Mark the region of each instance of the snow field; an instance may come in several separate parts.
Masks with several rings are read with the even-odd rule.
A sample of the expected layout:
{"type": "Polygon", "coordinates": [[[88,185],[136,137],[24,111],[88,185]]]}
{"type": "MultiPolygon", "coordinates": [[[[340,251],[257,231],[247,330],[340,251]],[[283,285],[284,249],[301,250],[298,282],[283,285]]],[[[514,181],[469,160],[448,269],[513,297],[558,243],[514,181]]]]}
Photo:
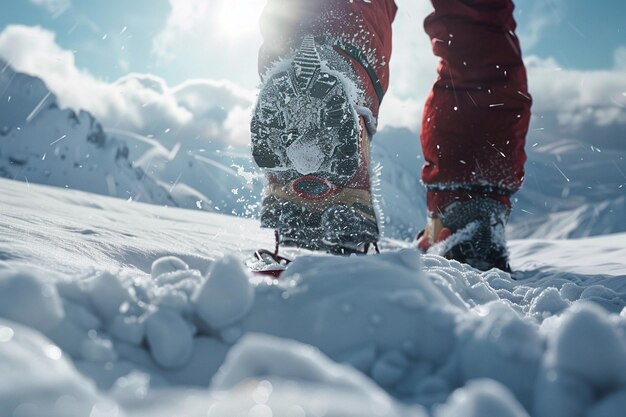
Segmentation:
{"type": "Polygon", "coordinates": [[[543,289],[527,287],[496,271],[480,274],[466,266],[406,249],[377,256],[344,258],[316,255],[298,257],[279,282],[250,275],[237,257],[227,256],[214,262],[205,276],[176,257],[162,257],[152,264],[152,275],[91,271],[80,277],[57,276],[52,281],[44,270],[15,268],[5,263],[0,271],[1,316],[5,319],[0,327],[0,364],[16,374],[22,365],[14,358],[39,358],[21,385],[4,384],[0,396],[12,399],[5,407],[25,409],[33,416],[42,415],[34,411],[65,404],[59,399],[69,395],[78,416],[87,404],[121,412],[115,402],[132,404],[150,397],[149,392],[183,386],[211,387],[209,393],[242,389],[255,381],[268,381],[280,388],[286,381],[327,391],[344,392],[355,399],[368,398],[371,415],[422,415],[431,411],[435,417],[468,416],[614,416],[626,407],[626,300],[625,295],[564,283],[543,289]],[[612,314],[596,304],[579,300],[586,291],[613,304],[612,314]],[[49,395],[36,395],[43,388],[49,395]]]}

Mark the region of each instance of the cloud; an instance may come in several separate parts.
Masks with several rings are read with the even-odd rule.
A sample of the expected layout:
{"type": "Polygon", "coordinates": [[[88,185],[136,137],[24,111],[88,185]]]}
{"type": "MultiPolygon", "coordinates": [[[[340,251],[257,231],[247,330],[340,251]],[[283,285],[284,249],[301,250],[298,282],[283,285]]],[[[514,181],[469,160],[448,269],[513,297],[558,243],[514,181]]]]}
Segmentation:
{"type": "MultiPolygon", "coordinates": [[[[542,59],[532,55],[526,58],[530,90],[534,97],[533,118],[533,129],[541,129],[542,137],[567,137],[607,147],[626,147],[626,59],[626,46],[617,49],[614,55],[615,67],[604,70],[576,70],[563,67],[555,58],[542,59]]],[[[406,127],[417,133],[420,127],[423,104],[436,76],[437,58],[432,55],[429,38],[423,31],[422,20],[433,10],[429,2],[418,0],[396,0],[399,8],[394,28],[394,50],[391,60],[391,85],[382,107],[379,120],[382,127],[406,127]]],[[[523,48],[527,50],[540,41],[549,25],[561,19],[563,0],[555,0],[547,2],[534,2],[529,8],[518,11],[531,16],[529,25],[520,26],[519,33],[523,48]]],[[[537,131],[531,131],[530,140],[537,140],[537,131]]]]}
{"type": "Polygon", "coordinates": [[[33,4],[45,8],[51,13],[54,18],[58,17],[67,11],[71,6],[71,0],[28,0],[33,4]]]}
{"type": "Polygon", "coordinates": [[[614,65],[615,69],[624,70],[626,70],[626,46],[622,46],[617,48],[614,54],[614,65]]]}
{"type": "MultiPolygon", "coordinates": [[[[564,0],[547,0],[545,1],[539,1],[531,2],[528,8],[518,7],[517,13],[518,15],[518,21],[520,16],[524,15],[524,24],[518,26],[517,32],[524,50],[531,49],[540,42],[546,29],[559,25],[563,19],[563,14],[564,0]]],[[[525,1],[524,5],[529,4],[525,1]]]]}
{"type": "Polygon", "coordinates": [[[534,104],[533,111],[536,125],[551,130],[553,134],[573,137],[589,143],[599,143],[614,148],[625,148],[624,139],[626,132],[626,72],[624,68],[626,53],[626,48],[619,48],[615,53],[615,68],[604,70],[576,70],[564,68],[553,58],[544,59],[533,57],[526,59],[531,90],[534,96],[534,104]]]}
{"type": "Polygon", "coordinates": [[[41,78],[56,96],[61,106],[76,110],[83,109],[92,113],[104,126],[128,130],[138,133],[157,137],[166,145],[172,145],[178,141],[195,139],[228,140],[237,145],[248,145],[249,135],[244,128],[235,125],[231,120],[241,120],[241,112],[250,111],[256,92],[243,89],[227,81],[203,80],[191,80],[171,88],[162,78],[148,74],[129,74],[112,83],[104,82],[77,68],[73,53],[58,46],[53,33],[42,28],[12,25],[6,28],[0,35],[0,56],[6,60],[17,70],[41,78]]]}
{"type": "Polygon", "coordinates": [[[431,53],[431,45],[429,37],[425,34],[422,23],[426,16],[433,11],[431,3],[423,0],[397,0],[398,10],[393,27],[393,51],[390,62],[390,87],[382,104],[379,118],[380,128],[388,127],[406,127],[415,132],[419,130],[425,99],[436,77],[437,58],[431,53]]]}
{"type": "Polygon", "coordinates": [[[153,39],[152,52],[158,61],[161,68],[172,71],[179,67],[181,62],[194,62],[194,73],[210,72],[214,78],[224,78],[249,86],[254,86],[258,83],[257,64],[257,52],[262,41],[258,22],[266,0],[169,0],[171,10],[163,30],[153,39]]]}

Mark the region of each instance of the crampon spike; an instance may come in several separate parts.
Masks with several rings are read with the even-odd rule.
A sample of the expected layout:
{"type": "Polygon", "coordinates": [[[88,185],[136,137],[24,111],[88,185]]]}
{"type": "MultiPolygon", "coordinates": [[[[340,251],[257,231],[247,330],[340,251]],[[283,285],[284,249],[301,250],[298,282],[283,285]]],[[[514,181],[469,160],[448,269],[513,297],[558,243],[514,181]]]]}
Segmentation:
{"type": "Polygon", "coordinates": [[[279,255],[280,239],[279,231],[275,229],[274,237],[275,235],[275,248],[273,252],[265,249],[260,249],[255,252],[255,258],[267,265],[267,268],[260,270],[254,272],[258,274],[269,276],[276,279],[280,277],[281,274],[292,260],[279,255]]]}

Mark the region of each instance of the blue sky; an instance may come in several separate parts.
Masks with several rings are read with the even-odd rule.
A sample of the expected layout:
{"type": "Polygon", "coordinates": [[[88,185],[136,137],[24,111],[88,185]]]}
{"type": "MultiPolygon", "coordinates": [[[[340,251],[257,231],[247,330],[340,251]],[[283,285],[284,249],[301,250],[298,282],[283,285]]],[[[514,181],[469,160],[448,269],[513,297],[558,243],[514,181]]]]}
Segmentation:
{"type": "MultiPolygon", "coordinates": [[[[257,21],[266,0],[0,0],[0,56],[18,70],[43,78],[64,107],[89,110],[107,127],[122,128],[167,140],[161,132],[182,132],[176,137],[214,137],[241,145],[249,144],[248,125],[258,83],[256,55],[261,42],[257,21]]],[[[517,0],[518,30],[528,68],[530,90],[534,98],[533,127],[529,139],[532,143],[568,137],[599,146],[626,147],[626,2],[619,0],[592,2],[585,0],[517,0]]],[[[405,127],[418,132],[425,98],[435,78],[436,59],[431,55],[429,38],[423,33],[422,20],[432,9],[429,0],[397,0],[399,10],[394,27],[394,52],[391,62],[391,86],[381,109],[380,127],[405,127]]]]}
{"type": "MultiPolygon", "coordinates": [[[[173,46],[173,60],[165,60],[154,51],[154,39],[164,30],[171,12],[170,3],[166,0],[109,0],[105,2],[80,0],[0,0],[0,30],[10,24],[38,25],[53,31],[60,47],[75,51],[77,65],[104,79],[115,79],[130,71],[155,73],[172,83],[178,83],[190,78],[230,78],[252,88],[257,80],[252,58],[259,41],[258,32],[252,29],[246,39],[226,39],[222,50],[202,53],[197,50],[186,52],[190,45],[183,43],[173,46]],[[238,60],[247,66],[237,65],[238,60]],[[248,43],[242,47],[244,40],[248,43]]],[[[612,67],[613,55],[617,47],[626,45],[626,2],[619,0],[604,0],[600,3],[586,0],[519,0],[516,4],[520,35],[530,40],[525,46],[525,54],[556,58],[563,66],[576,69],[598,69],[612,67]]],[[[207,15],[206,37],[211,37],[214,30],[211,20],[207,15]]],[[[399,12],[414,15],[410,7],[405,5],[399,12]]],[[[215,9],[220,0],[204,0],[215,9]]],[[[246,0],[244,4],[262,3],[262,0],[246,0]]],[[[241,24],[251,25],[250,17],[241,24]]],[[[416,25],[422,25],[415,14],[416,25]]],[[[430,54],[427,48],[420,53],[430,54]]]]}

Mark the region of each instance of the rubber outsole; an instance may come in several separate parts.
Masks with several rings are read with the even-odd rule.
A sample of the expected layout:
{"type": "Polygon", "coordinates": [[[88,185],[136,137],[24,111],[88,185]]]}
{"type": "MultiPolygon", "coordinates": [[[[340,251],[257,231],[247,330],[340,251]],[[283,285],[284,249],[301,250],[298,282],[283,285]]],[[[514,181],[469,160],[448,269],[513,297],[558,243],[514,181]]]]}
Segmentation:
{"type": "Polygon", "coordinates": [[[370,190],[357,190],[344,186],[356,175],[361,160],[361,123],[341,75],[325,66],[322,62],[313,37],[307,36],[289,66],[276,71],[265,80],[251,121],[252,151],[255,162],[271,176],[268,195],[262,203],[261,226],[279,230],[281,244],[340,253],[363,251],[370,244],[378,241],[379,233],[370,190]]]}
{"type": "Polygon", "coordinates": [[[316,210],[310,207],[287,201],[281,201],[271,196],[264,199],[261,219],[262,226],[279,230],[280,243],[286,246],[293,246],[315,250],[324,250],[334,253],[357,253],[367,251],[369,245],[378,241],[379,230],[375,219],[375,215],[368,206],[350,206],[339,204],[333,205],[322,211],[316,210]]]}
{"type": "Polygon", "coordinates": [[[289,68],[269,76],[261,90],[251,124],[253,158],[258,166],[272,171],[286,180],[305,175],[312,175],[325,178],[335,185],[343,185],[353,177],[359,166],[359,143],[360,129],[358,117],[339,74],[324,68],[312,37],[307,36],[289,68]]]}

